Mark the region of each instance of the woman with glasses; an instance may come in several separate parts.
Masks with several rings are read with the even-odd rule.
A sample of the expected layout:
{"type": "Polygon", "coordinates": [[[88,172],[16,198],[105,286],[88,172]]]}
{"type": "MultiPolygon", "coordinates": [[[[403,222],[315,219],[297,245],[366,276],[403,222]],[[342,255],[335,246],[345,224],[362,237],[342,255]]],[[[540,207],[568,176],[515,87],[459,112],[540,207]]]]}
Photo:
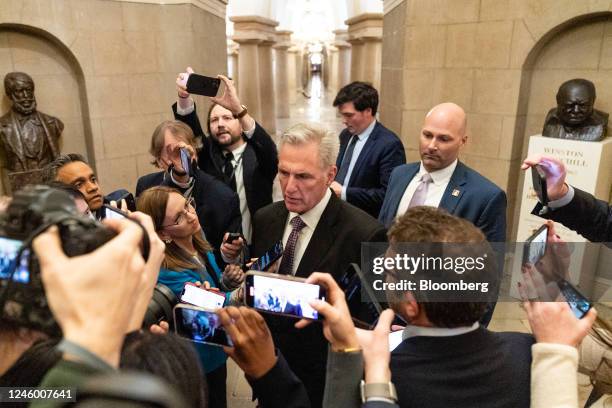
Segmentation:
{"type": "MultiPolygon", "coordinates": [[[[242,271],[238,265],[228,265],[222,274],[215,260],[210,244],[203,238],[202,231],[193,203],[193,199],[185,199],[179,191],[166,186],[159,186],[143,191],[137,201],[137,209],[151,216],[158,236],[166,243],[165,256],[157,281],[168,287],[180,298],[185,283],[190,282],[221,289],[225,288],[223,275],[240,276],[238,280],[243,279],[242,271]]],[[[209,407],[226,407],[226,355],[220,347],[194,343],[206,374],[209,392],[209,407]]],[[[230,297],[228,292],[225,299],[230,297]]]]}

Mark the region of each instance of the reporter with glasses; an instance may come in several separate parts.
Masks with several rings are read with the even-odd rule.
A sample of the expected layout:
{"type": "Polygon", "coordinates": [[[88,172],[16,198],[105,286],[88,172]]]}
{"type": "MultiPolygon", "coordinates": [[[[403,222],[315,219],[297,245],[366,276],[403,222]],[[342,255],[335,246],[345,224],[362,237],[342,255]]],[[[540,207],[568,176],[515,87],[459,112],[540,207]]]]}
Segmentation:
{"type": "MultiPolygon", "coordinates": [[[[159,275],[158,282],[169,287],[179,298],[186,282],[201,284],[226,292],[226,299],[230,299],[230,292],[237,287],[245,277],[239,265],[227,265],[223,274],[216,262],[211,245],[203,238],[199,221],[193,204],[193,199],[185,199],[179,191],[166,186],[158,186],[146,190],[140,195],[137,205],[139,210],[151,216],[157,236],[166,244],[165,255],[159,275]]],[[[210,407],[226,407],[226,354],[218,347],[197,344],[196,348],[205,371],[209,389],[210,407]]]]}

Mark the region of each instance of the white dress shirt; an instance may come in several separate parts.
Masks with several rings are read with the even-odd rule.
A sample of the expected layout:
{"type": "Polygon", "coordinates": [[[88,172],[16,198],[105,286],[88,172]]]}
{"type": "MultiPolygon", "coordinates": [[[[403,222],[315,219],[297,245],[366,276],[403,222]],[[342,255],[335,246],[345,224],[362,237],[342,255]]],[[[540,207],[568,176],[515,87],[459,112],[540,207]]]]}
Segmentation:
{"type": "MultiPolygon", "coordinates": [[[[349,167],[348,168],[346,176],[343,183],[341,195],[342,200],[346,201],[346,190],[350,180],[351,175],[357,160],[362,150],[375,126],[377,122],[376,120],[373,120],[371,124],[361,133],[357,135],[357,140],[355,144],[349,167]]],[[[349,143],[352,138],[351,136],[349,143]]],[[[348,150],[348,143],[347,148],[348,150]]]]}
{"type": "MultiPolygon", "coordinates": [[[[458,162],[457,159],[445,168],[429,173],[432,178],[432,182],[429,184],[425,201],[423,205],[434,207],[438,207],[458,162]]],[[[413,178],[408,185],[398,207],[397,216],[403,215],[407,210],[411,200],[420,182],[421,176],[427,173],[421,161],[419,171],[413,178]]]]}
{"type": "Polygon", "coordinates": [[[290,212],[286,222],[286,224],[282,240],[283,248],[285,247],[292,229],[290,222],[293,218],[299,215],[306,225],[300,232],[295,248],[292,273],[294,276],[303,256],[317,226],[321,216],[329,202],[331,195],[331,190],[327,189],[325,194],[318,204],[308,211],[302,214],[290,212]]]}
{"type": "Polygon", "coordinates": [[[242,231],[245,238],[250,242],[252,233],[251,222],[251,216],[248,208],[245,189],[243,173],[243,158],[242,156],[246,148],[247,144],[246,142],[232,151],[233,157],[231,161],[232,165],[234,168],[234,174],[236,182],[236,191],[239,198],[239,202],[242,221],[242,231]]]}

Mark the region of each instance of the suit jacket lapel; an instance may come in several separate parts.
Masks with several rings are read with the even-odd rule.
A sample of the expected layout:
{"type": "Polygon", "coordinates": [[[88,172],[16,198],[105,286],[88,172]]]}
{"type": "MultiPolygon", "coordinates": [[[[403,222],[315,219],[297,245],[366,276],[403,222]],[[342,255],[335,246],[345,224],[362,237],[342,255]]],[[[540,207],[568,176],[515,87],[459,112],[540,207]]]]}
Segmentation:
{"type": "Polygon", "coordinates": [[[361,151],[353,168],[349,182],[349,186],[351,185],[351,181],[357,180],[357,175],[361,169],[363,164],[366,163],[370,155],[372,154],[373,146],[376,143],[381,125],[377,122],[361,151]]]}
{"type": "Polygon", "coordinates": [[[301,277],[308,277],[312,272],[317,270],[322,261],[333,245],[335,240],[334,226],[336,222],[338,213],[341,208],[341,201],[333,193],[328,204],[323,212],[299,265],[296,271],[296,276],[301,277]]]}
{"type": "Polygon", "coordinates": [[[466,167],[459,161],[455,170],[453,173],[441,200],[438,208],[443,208],[453,215],[455,209],[459,202],[465,190],[464,185],[466,182],[466,167]]]}

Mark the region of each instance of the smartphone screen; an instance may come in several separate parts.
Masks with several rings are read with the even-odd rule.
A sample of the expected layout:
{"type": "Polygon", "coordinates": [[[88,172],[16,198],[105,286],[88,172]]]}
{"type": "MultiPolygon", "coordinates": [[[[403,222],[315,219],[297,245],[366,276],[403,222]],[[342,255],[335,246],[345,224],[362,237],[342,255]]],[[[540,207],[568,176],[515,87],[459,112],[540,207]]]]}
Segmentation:
{"type": "Polygon", "coordinates": [[[209,77],[192,73],[190,74],[186,84],[188,93],[191,93],[206,96],[216,96],[220,85],[220,79],[216,78],[209,77]]]}
{"type": "Polygon", "coordinates": [[[566,281],[567,280],[561,279],[558,283],[560,289],[567,302],[575,316],[579,319],[583,318],[591,308],[591,304],[588,299],[579,292],[573,285],[566,281]]]}
{"type": "Polygon", "coordinates": [[[541,259],[545,252],[547,243],[548,229],[548,225],[543,225],[525,242],[523,254],[523,264],[529,263],[533,265],[539,260],[541,259]]]}
{"type": "Polygon", "coordinates": [[[105,213],[105,218],[110,219],[123,219],[127,218],[127,214],[120,210],[116,208],[106,204],[104,205],[103,205],[105,213]]]}
{"type": "Polygon", "coordinates": [[[176,334],[193,342],[213,345],[218,346],[233,346],[233,343],[225,331],[221,326],[218,317],[214,312],[193,306],[178,304],[174,309],[175,330],[176,334]]]}
{"type": "Polygon", "coordinates": [[[198,287],[190,284],[186,284],[181,295],[181,301],[197,306],[212,310],[215,310],[224,306],[225,296],[198,287]]]}
{"type": "Polygon", "coordinates": [[[318,285],[305,283],[303,279],[295,278],[288,279],[279,274],[277,278],[272,274],[261,274],[249,272],[246,277],[245,284],[246,284],[245,301],[247,305],[261,311],[281,314],[294,317],[311,319],[315,320],[319,318],[318,312],[309,305],[310,300],[320,299],[325,300],[324,290],[318,285]]]}
{"type": "Polygon", "coordinates": [[[181,164],[185,173],[190,175],[190,166],[191,158],[188,150],[184,148],[180,148],[180,154],[181,164]]]}
{"type": "Polygon", "coordinates": [[[16,266],[12,279],[15,282],[26,284],[30,282],[29,263],[30,249],[25,249],[19,261],[16,258],[18,252],[22,245],[22,241],[4,237],[0,237],[0,279],[4,280],[9,279],[12,270],[16,266]]]}
{"type": "Polygon", "coordinates": [[[281,241],[280,241],[274,245],[274,247],[267,251],[253,263],[250,267],[251,270],[262,271],[266,271],[276,260],[282,256],[283,250],[283,246],[281,241]]]}

